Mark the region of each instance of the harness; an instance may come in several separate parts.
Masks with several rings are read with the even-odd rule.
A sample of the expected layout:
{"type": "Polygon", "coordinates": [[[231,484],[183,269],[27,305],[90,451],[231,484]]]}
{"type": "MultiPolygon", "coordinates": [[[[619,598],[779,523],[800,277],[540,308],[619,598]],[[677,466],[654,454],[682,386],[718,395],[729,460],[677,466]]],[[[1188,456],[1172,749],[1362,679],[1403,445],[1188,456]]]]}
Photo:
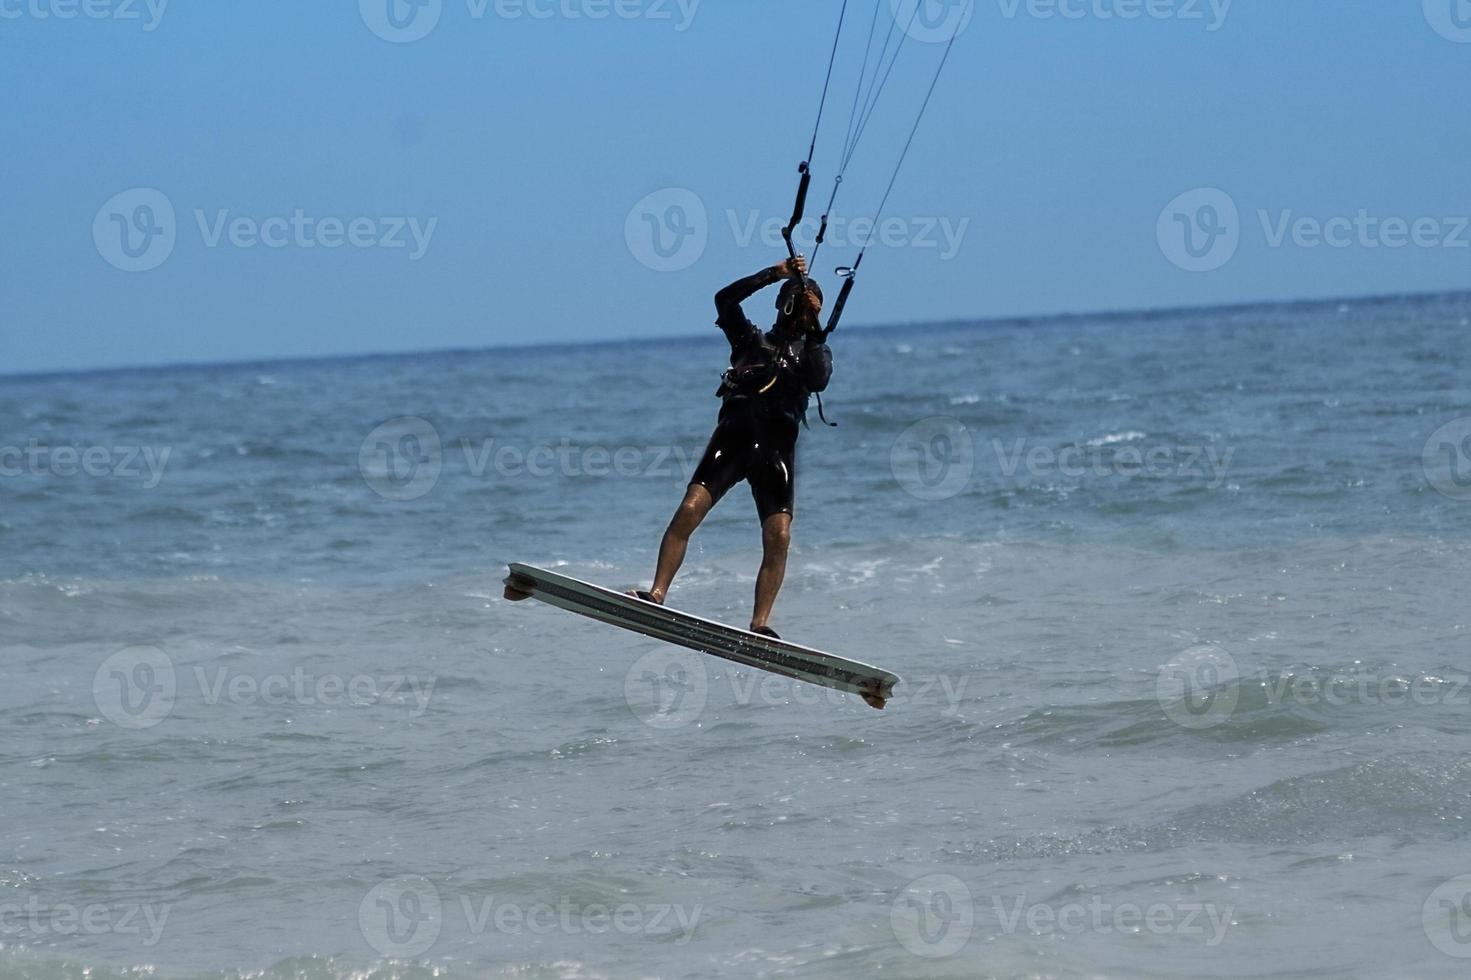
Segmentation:
{"type": "MultiPolygon", "coordinates": [[[[722,373],[720,386],[716,393],[717,397],[724,398],[731,395],[741,395],[749,397],[769,395],[776,387],[784,370],[794,374],[794,369],[785,350],[772,348],[763,342],[762,349],[774,352],[770,362],[745,365],[731,368],[722,373]]],[[[809,392],[817,398],[819,416],[824,424],[834,427],[838,424],[826,419],[820,392],[809,392]]]]}

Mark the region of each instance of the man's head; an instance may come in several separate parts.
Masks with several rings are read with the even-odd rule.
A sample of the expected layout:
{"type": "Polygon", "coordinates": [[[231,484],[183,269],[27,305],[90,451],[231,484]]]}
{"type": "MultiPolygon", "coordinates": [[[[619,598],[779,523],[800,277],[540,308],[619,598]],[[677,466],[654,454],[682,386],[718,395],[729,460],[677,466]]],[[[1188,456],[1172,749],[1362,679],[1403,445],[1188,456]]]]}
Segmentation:
{"type": "Polygon", "coordinates": [[[775,327],[779,331],[791,334],[801,334],[818,328],[823,302],[822,290],[814,279],[807,279],[807,291],[803,293],[801,281],[793,279],[786,282],[778,294],[776,305],[778,316],[775,327]]]}

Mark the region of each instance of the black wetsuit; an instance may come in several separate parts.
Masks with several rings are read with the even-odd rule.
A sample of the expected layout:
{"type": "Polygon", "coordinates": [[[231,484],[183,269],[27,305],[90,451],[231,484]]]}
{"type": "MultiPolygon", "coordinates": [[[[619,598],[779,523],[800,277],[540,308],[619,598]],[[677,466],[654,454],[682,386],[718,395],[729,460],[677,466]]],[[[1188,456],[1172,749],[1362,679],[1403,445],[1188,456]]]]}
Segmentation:
{"type": "Polygon", "coordinates": [[[704,485],[716,502],[742,478],[749,482],[761,521],[776,513],[793,513],[795,490],[795,450],[799,427],[805,417],[810,395],[826,389],[832,372],[831,350],[815,337],[785,338],[775,330],[764,333],[746,317],[740,303],[760,290],[784,280],[769,269],[731,284],[716,295],[717,321],[730,343],[732,368],[718,393],[724,399],[717,426],[690,483],[704,485]]]}

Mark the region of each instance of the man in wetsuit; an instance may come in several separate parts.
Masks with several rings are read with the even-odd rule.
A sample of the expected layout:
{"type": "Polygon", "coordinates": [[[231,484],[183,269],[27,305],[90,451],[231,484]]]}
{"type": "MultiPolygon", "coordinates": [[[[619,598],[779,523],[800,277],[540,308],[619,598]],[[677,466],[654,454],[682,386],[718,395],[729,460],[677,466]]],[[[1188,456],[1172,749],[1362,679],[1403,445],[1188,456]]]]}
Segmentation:
{"type": "Polygon", "coordinates": [[[716,294],[717,322],[731,345],[731,366],[718,393],[724,399],[715,431],[661,543],[655,579],[650,591],[635,594],[661,605],[686,554],[690,536],[725,493],[743,479],[749,483],[762,525],[763,558],[757,580],[750,629],[776,638],[768,622],[784,577],[794,505],[796,443],[811,393],[820,393],[829,385],[833,362],[819,323],[823,293],[810,279],[804,292],[807,261],[799,257],[739,280],[716,294]],[[765,334],[746,317],[740,304],[757,292],[783,281],[777,301],[777,320],[765,334]]]}

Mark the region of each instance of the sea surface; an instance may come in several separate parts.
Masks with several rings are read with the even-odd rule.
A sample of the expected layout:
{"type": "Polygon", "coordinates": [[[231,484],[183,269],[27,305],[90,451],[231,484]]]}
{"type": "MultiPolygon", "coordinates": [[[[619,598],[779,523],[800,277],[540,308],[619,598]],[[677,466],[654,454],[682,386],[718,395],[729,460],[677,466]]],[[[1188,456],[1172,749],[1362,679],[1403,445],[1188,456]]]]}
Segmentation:
{"type": "MultiPolygon", "coordinates": [[[[787,636],[903,675],[888,710],[676,650],[541,605],[501,599],[506,562],[527,561],[621,588],[650,581],[658,539],[713,423],[724,342],[718,333],[676,341],[0,378],[0,976],[32,978],[715,978],[1441,978],[1471,970],[1471,295],[840,332],[827,415],[802,435],[794,550],[774,625],[787,636]]],[[[738,486],[697,534],[671,603],[744,626],[760,553],[754,506],[738,486]]]]}

